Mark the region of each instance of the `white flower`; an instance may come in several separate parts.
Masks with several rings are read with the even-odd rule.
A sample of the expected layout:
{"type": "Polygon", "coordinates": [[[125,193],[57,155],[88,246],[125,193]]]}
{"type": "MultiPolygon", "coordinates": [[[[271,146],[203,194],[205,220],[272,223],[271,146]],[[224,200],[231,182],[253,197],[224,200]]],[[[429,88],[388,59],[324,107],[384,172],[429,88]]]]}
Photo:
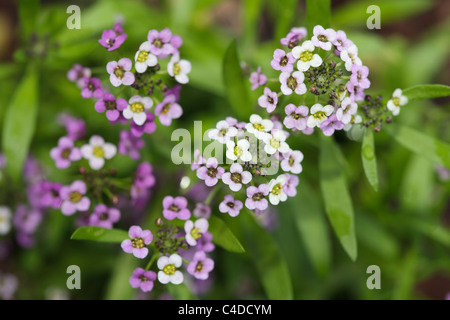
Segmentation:
{"type": "Polygon", "coordinates": [[[256,138],[260,139],[264,139],[267,135],[271,135],[269,133],[272,129],[274,125],[272,121],[267,119],[263,119],[258,115],[254,114],[250,116],[250,123],[246,123],[246,128],[249,133],[251,133],[256,136],[256,138]]]}
{"type": "Polygon", "coordinates": [[[400,89],[396,89],[393,94],[391,99],[387,102],[387,108],[391,111],[394,116],[397,116],[400,112],[400,106],[402,106],[408,103],[408,99],[406,96],[402,95],[402,90],[400,89]]]}
{"type": "Polygon", "coordinates": [[[272,179],[269,183],[269,200],[272,205],[278,205],[280,201],[282,202],[287,200],[287,196],[283,189],[286,183],[287,177],[283,174],[279,176],[278,175],[277,179],[272,179]]]}
{"type": "Polygon", "coordinates": [[[348,96],[347,98],[346,98],[342,101],[341,106],[336,112],[336,119],[346,124],[350,123],[352,116],[356,114],[357,110],[358,107],[356,103],[352,101],[348,96]]]}
{"type": "Polygon", "coordinates": [[[202,237],[203,234],[207,232],[209,225],[208,221],[206,219],[202,218],[198,219],[195,223],[190,220],[187,220],[184,227],[186,233],[186,237],[185,238],[187,243],[191,246],[196,246],[197,244],[197,240],[202,237]]]}
{"type": "Polygon", "coordinates": [[[222,120],[217,123],[216,128],[217,129],[213,129],[208,132],[208,137],[213,140],[216,140],[223,144],[226,144],[229,140],[230,142],[230,138],[237,136],[239,130],[235,127],[230,125],[227,121],[223,120],[222,120]]]}
{"type": "Polygon", "coordinates": [[[12,215],[10,210],[8,207],[4,206],[0,206],[0,235],[4,235],[8,233],[10,231],[11,227],[11,219],[12,215]]]}
{"type": "Polygon", "coordinates": [[[151,53],[150,52],[151,45],[149,41],[146,41],[140,45],[139,50],[136,52],[135,57],[135,68],[138,73],[144,73],[147,69],[147,67],[151,67],[155,66],[158,62],[158,60],[156,56],[151,53]]]}
{"type": "Polygon", "coordinates": [[[334,107],[330,105],[323,106],[320,104],[316,104],[311,107],[310,112],[311,115],[308,118],[307,123],[307,127],[312,128],[319,126],[324,121],[333,113],[334,109],[334,107]]]}
{"type": "Polygon", "coordinates": [[[191,70],[191,64],[189,61],[185,60],[180,60],[180,58],[178,54],[174,54],[176,55],[173,55],[169,63],[168,64],[167,69],[170,76],[175,78],[176,81],[182,84],[185,84],[189,82],[189,79],[187,75],[191,70]]]}
{"type": "Polygon", "coordinates": [[[226,157],[231,160],[234,161],[240,159],[245,162],[249,162],[252,158],[252,154],[249,152],[250,144],[246,139],[242,139],[237,142],[237,144],[233,141],[228,141],[226,145],[227,145],[226,157]]]}
{"type": "Polygon", "coordinates": [[[313,53],[315,47],[312,42],[310,40],[303,42],[302,46],[297,46],[292,49],[292,54],[295,58],[299,60],[297,64],[298,71],[307,71],[311,67],[317,67],[321,65],[322,61],[321,57],[317,54],[313,53]]]}
{"type": "Polygon", "coordinates": [[[127,119],[132,119],[137,125],[142,126],[145,122],[147,118],[146,111],[150,110],[153,105],[153,100],[148,97],[142,97],[137,95],[130,98],[128,105],[123,111],[123,116],[127,119]]]}
{"type": "Polygon", "coordinates": [[[345,63],[345,67],[347,71],[351,71],[352,65],[356,64],[360,66],[362,65],[362,61],[361,60],[358,56],[358,48],[355,46],[357,45],[353,45],[348,48],[345,49],[341,52],[340,57],[345,63]]]}
{"type": "Polygon", "coordinates": [[[105,163],[105,159],[110,159],[114,157],[117,151],[116,146],[110,143],[105,143],[104,139],[97,135],[90,137],[89,144],[82,146],[81,151],[83,157],[89,160],[89,164],[92,169],[97,170],[101,169],[105,163]]]}
{"type": "Polygon", "coordinates": [[[352,115],[351,120],[348,124],[347,123],[343,129],[343,130],[348,131],[351,129],[354,124],[357,124],[362,123],[362,117],[359,115],[352,115]]]}
{"type": "Polygon", "coordinates": [[[277,152],[278,151],[282,153],[288,152],[290,149],[288,145],[285,141],[287,137],[285,132],[282,130],[273,129],[272,134],[267,134],[263,140],[265,144],[264,149],[266,153],[271,155],[277,152]]]}
{"type": "Polygon", "coordinates": [[[157,264],[158,267],[161,271],[158,272],[158,279],[161,283],[166,284],[170,282],[174,284],[181,284],[183,281],[183,275],[177,268],[181,267],[182,263],[182,258],[177,254],[173,254],[169,257],[163,256],[158,259],[157,264]]]}

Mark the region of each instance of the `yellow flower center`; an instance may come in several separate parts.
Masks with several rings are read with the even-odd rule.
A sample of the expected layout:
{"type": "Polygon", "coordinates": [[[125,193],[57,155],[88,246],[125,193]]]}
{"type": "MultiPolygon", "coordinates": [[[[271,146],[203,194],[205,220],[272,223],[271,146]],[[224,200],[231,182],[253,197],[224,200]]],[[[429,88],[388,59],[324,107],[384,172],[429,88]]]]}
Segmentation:
{"type": "Polygon", "coordinates": [[[396,107],[400,107],[400,98],[396,97],[392,98],[392,100],[394,104],[396,107]]]}
{"type": "Polygon", "coordinates": [[[102,158],[104,157],[104,152],[103,148],[99,146],[95,146],[93,149],[93,154],[95,157],[102,158]]]}
{"type": "Polygon", "coordinates": [[[171,107],[171,104],[167,104],[162,108],[161,113],[162,114],[164,115],[168,113],[171,107]]]}
{"type": "Polygon", "coordinates": [[[295,90],[297,88],[298,84],[297,79],[295,77],[291,76],[287,79],[287,85],[290,89],[295,90]]]}
{"type": "Polygon", "coordinates": [[[319,111],[315,113],[314,112],[313,116],[315,119],[319,120],[323,120],[327,117],[326,116],[325,112],[321,111],[319,111]]]}
{"type": "Polygon", "coordinates": [[[202,262],[200,261],[198,261],[195,269],[195,272],[202,272],[204,268],[204,266],[202,262]]]}
{"type": "Polygon", "coordinates": [[[115,71],[114,69],[114,73],[119,80],[121,80],[123,77],[125,73],[124,69],[119,66],[116,66],[115,71]]]}
{"type": "Polygon", "coordinates": [[[140,51],[138,55],[137,60],[139,62],[145,62],[148,58],[149,52],[145,51],[140,51]]]}
{"type": "Polygon", "coordinates": [[[276,138],[272,138],[270,141],[270,145],[274,148],[277,149],[279,148],[281,144],[280,140],[276,138]]]}
{"type": "Polygon", "coordinates": [[[178,63],[174,63],[173,70],[173,72],[175,76],[180,74],[181,72],[181,68],[179,64],[178,63]]]}
{"type": "Polygon", "coordinates": [[[144,240],[141,238],[135,238],[131,240],[132,242],[133,249],[134,248],[140,249],[143,248],[145,245],[144,240]]]}
{"type": "Polygon", "coordinates": [[[202,233],[201,233],[199,228],[193,228],[190,233],[192,237],[196,240],[200,238],[201,236],[202,238],[202,233]]]}
{"type": "Polygon", "coordinates": [[[64,159],[68,159],[70,155],[71,151],[71,149],[67,149],[69,148],[62,150],[61,155],[62,158],[64,159]]]}
{"type": "Polygon", "coordinates": [[[306,62],[312,60],[313,56],[313,53],[310,51],[307,50],[303,52],[300,55],[300,60],[304,62],[306,62]]]}
{"type": "Polygon", "coordinates": [[[74,191],[75,192],[71,192],[69,196],[69,200],[73,203],[77,203],[82,199],[82,195],[78,192],[74,191]]]}
{"type": "Polygon", "coordinates": [[[235,146],[234,149],[234,153],[238,158],[243,155],[243,149],[241,147],[237,146],[235,146]]]}
{"type": "Polygon", "coordinates": [[[277,195],[278,195],[282,192],[282,188],[283,188],[281,184],[278,184],[274,186],[272,190],[272,194],[277,195]]]}
{"type": "Polygon", "coordinates": [[[171,264],[170,265],[166,265],[163,269],[162,271],[167,275],[174,275],[176,270],[175,266],[171,264]]]}
{"type": "Polygon", "coordinates": [[[253,126],[256,130],[261,131],[262,131],[266,128],[260,123],[254,123],[253,126]]]}
{"type": "Polygon", "coordinates": [[[140,113],[144,111],[144,106],[143,104],[139,102],[134,102],[136,103],[132,103],[130,106],[131,111],[135,113],[140,113]]]}

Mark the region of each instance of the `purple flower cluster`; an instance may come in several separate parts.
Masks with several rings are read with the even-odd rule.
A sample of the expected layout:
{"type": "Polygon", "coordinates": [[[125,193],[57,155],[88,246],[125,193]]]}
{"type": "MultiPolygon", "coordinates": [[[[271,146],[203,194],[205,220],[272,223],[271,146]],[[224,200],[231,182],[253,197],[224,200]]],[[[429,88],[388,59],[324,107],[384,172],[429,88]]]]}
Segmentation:
{"type": "Polygon", "coordinates": [[[113,51],[119,48],[124,42],[127,38],[127,34],[125,34],[121,23],[119,22],[114,25],[113,29],[104,30],[101,37],[98,41],[99,43],[109,51],[113,51]]]}

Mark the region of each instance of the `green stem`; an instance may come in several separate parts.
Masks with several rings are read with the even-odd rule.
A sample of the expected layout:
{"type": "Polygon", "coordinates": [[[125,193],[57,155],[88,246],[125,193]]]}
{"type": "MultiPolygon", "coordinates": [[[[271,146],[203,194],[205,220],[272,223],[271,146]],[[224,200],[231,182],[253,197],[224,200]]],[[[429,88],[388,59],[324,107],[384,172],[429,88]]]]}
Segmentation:
{"type": "Polygon", "coordinates": [[[205,201],[205,205],[208,205],[209,206],[212,200],[219,190],[221,188],[218,186],[216,186],[210,193],[205,201]]]}
{"type": "Polygon", "coordinates": [[[159,255],[159,252],[156,251],[152,256],[151,260],[148,263],[145,269],[145,271],[148,271],[151,267],[154,262],[159,255]]]}

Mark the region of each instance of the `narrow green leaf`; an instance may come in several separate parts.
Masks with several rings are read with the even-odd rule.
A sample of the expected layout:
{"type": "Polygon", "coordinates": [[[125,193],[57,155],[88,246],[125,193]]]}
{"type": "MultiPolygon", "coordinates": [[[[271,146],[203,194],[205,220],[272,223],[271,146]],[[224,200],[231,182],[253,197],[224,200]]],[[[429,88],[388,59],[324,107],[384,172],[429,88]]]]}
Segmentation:
{"type": "Polygon", "coordinates": [[[440,221],[434,221],[417,217],[412,217],[408,216],[408,219],[402,221],[407,221],[407,225],[412,229],[423,234],[437,242],[441,243],[443,245],[450,248],[450,231],[441,225],[440,221]]]}
{"type": "Polygon", "coordinates": [[[78,228],[72,235],[71,238],[73,240],[86,240],[102,242],[116,243],[120,243],[124,240],[129,238],[127,231],[123,230],[115,229],[108,229],[99,227],[91,226],[86,226],[78,228]]]}
{"type": "Polygon", "coordinates": [[[243,8],[245,13],[246,14],[242,15],[244,20],[243,22],[245,27],[244,30],[245,34],[244,35],[246,40],[245,43],[250,45],[254,45],[257,41],[258,24],[259,25],[258,21],[261,17],[261,13],[263,8],[264,0],[243,0],[243,8]]]}
{"type": "Polygon", "coordinates": [[[129,279],[134,271],[139,265],[139,261],[134,256],[127,254],[122,254],[116,259],[112,272],[112,274],[107,287],[105,296],[105,300],[131,300],[138,291],[130,286],[129,279]]]}
{"type": "Polygon", "coordinates": [[[170,294],[174,299],[175,300],[197,300],[197,298],[191,291],[184,283],[178,284],[180,285],[169,284],[166,286],[170,294]]]}
{"type": "Polygon", "coordinates": [[[314,267],[317,274],[324,277],[328,274],[331,261],[331,245],[324,212],[320,207],[318,199],[304,180],[299,193],[295,198],[289,200],[287,204],[290,208],[289,214],[292,215],[302,240],[305,245],[308,255],[314,267]]]}
{"type": "Polygon", "coordinates": [[[251,113],[251,105],[248,98],[247,87],[247,83],[245,83],[238,55],[236,40],[233,40],[226,51],[223,63],[223,77],[227,96],[232,109],[240,118],[244,119],[248,118],[251,113]]]}
{"type": "Polygon", "coordinates": [[[290,29],[290,27],[296,27],[293,24],[294,20],[299,13],[298,6],[299,2],[296,0],[284,0],[282,6],[278,0],[273,0],[269,2],[270,6],[270,11],[273,12],[273,18],[276,23],[275,26],[275,33],[274,37],[279,44],[279,39],[286,36],[290,29]]]}
{"type": "Polygon", "coordinates": [[[376,158],[375,151],[373,130],[367,129],[365,134],[363,138],[362,147],[361,153],[363,166],[365,174],[369,182],[375,191],[378,192],[378,178],[376,158]]]}
{"type": "Polygon", "coordinates": [[[211,232],[213,236],[212,241],[218,245],[231,252],[244,253],[245,249],[237,238],[227,226],[223,220],[212,215],[209,220],[209,232],[211,232]]]}
{"type": "Polygon", "coordinates": [[[278,246],[271,235],[257,224],[251,214],[242,215],[248,229],[245,233],[246,237],[246,245],[249,249],[249,253],[258,273],[267,296],[271,300],[288,300],[293,299],[293,294],[292,283],[288,267],[285,259],[282,255],[278,246]]]}
{"type": "Polygon", "coordinates": [[[404,126],[391,124],[391,125],[385,127],[386,130],[395,140],[406,148],[415,153],[424,157],[433,162],[448,168],[450,167],[450,145],[411,128],[404,126]]]}
{"type": "Polygon", "coordinates": [[[428,84],[424,85],[417,85],[403,90],[403,94],[408,97],[409,100],[416,100],[427,99],[450,96],[450,86],[443,85],[439,84],[428,84]]]}
{"type": "Polygon", "coordinates": [[[35,65],[29,65],[25,75],[15,92],[11,102],[5,115],[2,136],[2,147],[7,160],[7,171],[14,180],[18,181],[20,177],[25,160],[28,154],[29,147],[35,131],[36,123],[38,99],[38,73],[35,65]]]}
{"type": "Polygon", "coordinates": [[[36,30],[36,24],[37,16],[39,12],[39,6],[40,8],[39,0],[19,0],[19,13],[20,25],[22,29],[22,32],[24,39],[28,38],[33,31],[36,30]]]}
{"type": "Polygon", "coordinates": [[[305,24],[308,31],[308,35],[312,37],[312,31],[315,25],[320,25],[325,28],[330,27],[331,23],[331,0],[306,0],[306,17],[305,24]]]}
{"type": "Polygon", "coordinates": [[[357,245],[355,233],[353,206],[342,169],[336,160],[338,155],[338,150],[333,139],[328,137],[323,136],[321,145],[319,161],[320,175],[320,183],[324,199],[326,212],[333,228],[344,249],[354,262],[357,257],[357,245]]]}

